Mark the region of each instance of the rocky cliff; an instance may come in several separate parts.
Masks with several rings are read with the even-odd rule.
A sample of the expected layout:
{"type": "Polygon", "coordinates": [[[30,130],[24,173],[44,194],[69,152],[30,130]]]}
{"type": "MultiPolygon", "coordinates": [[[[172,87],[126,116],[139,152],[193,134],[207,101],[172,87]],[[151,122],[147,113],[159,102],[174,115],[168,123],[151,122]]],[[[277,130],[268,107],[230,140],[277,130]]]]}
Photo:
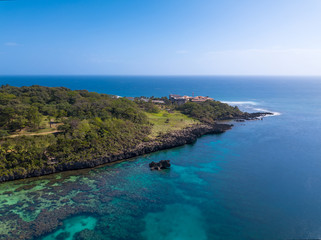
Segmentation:
{"type": "Polygon", "coordinates": [[[23,173],[17,173],[9,175],[0,176],[0,182],[39,176],[46,175],[63,171],[74,170],[86,168],[92,168],[100,165],[117,161],[127,159],[146,154],[158,151],[172,148],[195,142],[197,138],[207,134],[216,134],[225,132],[227,130],[231,129],[232,125],[226,124],[215,124],[211,125],[199,124],[179,131],[175,131],[164,135],[152,141],[148,142],[143,142],[139,144],[139,145],[132,149],[125,150],[117,154],[107,155],[104,157],[96,159],[84,159],[80,161],[47,166],[41,169],[29,171],[27,170],[23,173]]]}

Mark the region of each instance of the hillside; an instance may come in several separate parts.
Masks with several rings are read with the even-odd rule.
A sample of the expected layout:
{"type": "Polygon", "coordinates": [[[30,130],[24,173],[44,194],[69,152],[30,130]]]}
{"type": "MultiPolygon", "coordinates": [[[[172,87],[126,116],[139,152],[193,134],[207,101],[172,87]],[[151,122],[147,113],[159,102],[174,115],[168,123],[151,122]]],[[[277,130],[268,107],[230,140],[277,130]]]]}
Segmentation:
{"type": "Polygon", "coordinates": [[[200,103],[187,103],[181,106],[176,106],[167,101],[165,105],[159,105],[149,102],[133,101],[123,98],[117,98],[111,95],[94,93],[83,90],[73,91],[63,87],[44,87],[40,86],[22,87],[16,87],[5,85],[0,88],[0,176],[25,176],[33,172],[40,175],[43,169],[56,169],[63,165],[73,165],[78,162],[92,161],[127,152],[141,144],[155,140],[169,133],[187,128],[200,123],[212,124],[218,119],[240,117],[243,113],[236,108],[215,101],[200,103]]]}

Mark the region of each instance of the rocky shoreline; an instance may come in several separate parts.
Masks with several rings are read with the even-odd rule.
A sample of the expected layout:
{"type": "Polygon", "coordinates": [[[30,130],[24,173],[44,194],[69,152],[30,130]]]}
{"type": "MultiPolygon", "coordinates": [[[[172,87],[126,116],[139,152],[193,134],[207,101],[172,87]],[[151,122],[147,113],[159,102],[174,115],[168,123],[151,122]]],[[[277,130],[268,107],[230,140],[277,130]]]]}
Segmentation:
{"type": "MultiPolygon", "coordinates": [[[[85,159],[81,161],[64,163],[55,166],[53,165],[49,165],[39,170],[26,171],[24,174],[18,173],[0,176],[0,182],[2,182],[41,176],[66,171],[97,167],[97,166],[122,160],[128,159],[146,154],[152,153],[154,152],[181,146],[195,142],[201,136],[209,134],[220,134],[232,128],[232,124],[221,124],[216,123],[211,125],[207,124],[198,124],[185,129],[168,133],[150,142],[143,142],[136,146],[135,148],[127,150],[117,154],[107,155],[104,157],[96,159],[85,159]]],[[[251,113],[241,117],[228,120],[256,120],[267,115],[274,115],[271,113],[251,113]]]]}

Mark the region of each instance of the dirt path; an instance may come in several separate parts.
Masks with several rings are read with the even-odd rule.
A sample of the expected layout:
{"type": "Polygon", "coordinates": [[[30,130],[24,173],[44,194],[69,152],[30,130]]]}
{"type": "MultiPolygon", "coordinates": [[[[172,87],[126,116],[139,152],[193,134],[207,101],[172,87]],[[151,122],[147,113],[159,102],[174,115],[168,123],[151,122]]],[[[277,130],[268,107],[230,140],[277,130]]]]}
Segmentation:
{"type": "Polygon", "coordinates": [[[57,133],[61,132],[63,132],[59,130],[56,130],[48,132],[36,133],[20,134],[16,134],[8,136],[6,137],[10,138],[13,138],[21,136],[32,136],[45,135],[57,133]]]}

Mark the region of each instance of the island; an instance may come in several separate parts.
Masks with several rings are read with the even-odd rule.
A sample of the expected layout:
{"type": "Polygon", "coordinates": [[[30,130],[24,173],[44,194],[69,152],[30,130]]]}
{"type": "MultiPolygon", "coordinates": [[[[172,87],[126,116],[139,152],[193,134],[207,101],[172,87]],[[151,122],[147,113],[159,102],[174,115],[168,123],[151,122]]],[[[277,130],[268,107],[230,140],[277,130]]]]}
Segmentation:
{"type": "Polygon", "coordinates": [[[194,142],[199,137],[206,134],[223,133],[233,126],[229,123],[222,123],[223,120],[253,120],[272,113],[247,113],[241,111],[237,108],[208,97],[193,97],[174,95],[159,98],[153,97],[123,97],[80,90],[73,90],[63,87],[47,87],[35,85],[28,87],[16,87],[8,85],[2,85],[0,89],[0,182],[44,175],[70,170],[95,167],[104,164],[126,159],[153,152],[180,146],[194,142]]]}

